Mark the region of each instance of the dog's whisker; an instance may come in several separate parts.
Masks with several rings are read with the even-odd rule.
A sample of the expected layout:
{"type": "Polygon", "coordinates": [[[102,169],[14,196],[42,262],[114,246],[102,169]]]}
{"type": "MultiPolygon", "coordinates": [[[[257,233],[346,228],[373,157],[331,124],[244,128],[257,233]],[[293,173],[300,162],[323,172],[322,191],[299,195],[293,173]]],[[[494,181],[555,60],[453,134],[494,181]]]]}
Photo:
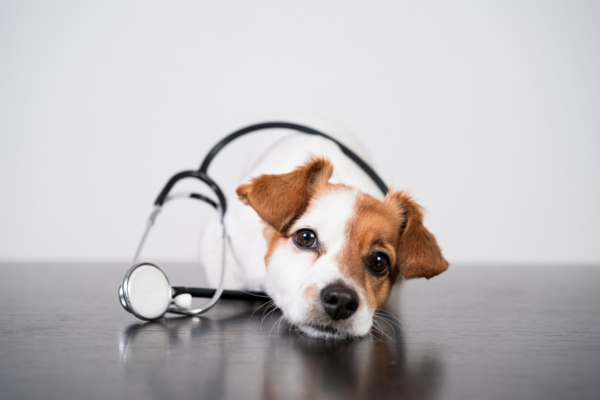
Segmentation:
{"type": "Polygon", "coordinates": [[[398,328],[401,334],[407,336],[409,335],[409,333],[403,326],[399,325],[393,321],[390,320],[380,316],[378,317],[390,324],[398,328]]]}
{"type": "MultiPolygon", "coordinates": [[[[395,338],[396,334],[396,333],[394,328],[391,323],[380,316],[377,316],[380,320],[384,322],[392,329],[393,335],[395,338]]],[[[390,338],[391,340],[395,342],[396,341],[392,338],[390,338]]]]}
{"type": "Polygon", "coordinates": [[[378,321],[373,321],[373,326],[375,327],[374,331],[380,335],[375,339],[380,343],[383,338],[383,331],[381,330],[381,326],[376,322],[378,321]]]}
{"type": "Polygon", "coordinates": [[[256,311],[260,310],[259,309],[268,305],[271,305],[269,304],[274,302],[272,300],[270,301],[265,303],[256,308],[252,313],[250,317],[251,318],[252,318],[256,311]]]}
{"type": "Polygon", "coordinates": [[[282,316],[279,320],[279,325],[277,329],[278,338],[281,342],[280,331],[281,324],[284,320],[284,316],[282,316]]]}
{"type": "Polygon", "coordinates": [[[394,328],[394,325],[389,321],[384,318],[381,318],[381,320],[387,324],[392,330],[393,335],[394,337],[396,336],[396,332],[394,328]]]}
{"type": "Polygon", "coordinates": [[[265,316],[264,314],[260,324],[260,328],[261,336],[265,337],[264,336],[262,331],[262,327],[265,320],[270,314],[274,313],[277,309],[275,306],[274,308],[269,311],[265,316]]]}
{"type": "Polygon", "coordinates": [[[261,324],[271,315],[278,309],[274,308],[271,310],[264,316],[263,317],[261,321],[261,324]]]}
{"type": "Polygon", "coordinates": [[[377,342],[381,342],[381,335],[378,329],[374,326],[371,332],[370,333],[372,340],[377,342]],[[379,338],[377,335],[375,334],[379,334],[379,338]]]}
{"type": "Polygon", "coordinates": [[[399,318],[398,318],[392,313],[386,310],[381,309],[376,311],[376,315],[380,318],[387,321],[397,327],[398,327],[401,332],[406,335],[409,335],[408,331],[402,326],[402,323],[399,318]]]}
{"type": "Polygon", "coordinates": [[[396,321],[400,324],[401,324],[401,322],[399,318],[391,312],[387,310],[383,309],[380,309],[376,310],[377,315],[378,314],[383,314],[390,317],[396,321]]]}
{"type": "Polygon", "coordinates": [[[276,310],[277,310],[277,307],[273,304],[272,304],[263,311],[262,320],[263,321],[272,313],[276,310]],[[265,314],[266,312],[266,316],[265,314]]]}
{"type": "Polygon", "coordinates": [[[382,335],[381,339],[383,339],[383,336],[387,337],[390,340],[394,341],[390,336],[386,334],[381,326],[374,320],[373,322],[375,323],[378,328],[380,332],[382,335]]]}
{"type": "Polygon", "coordinates": [[[263,311],[262,315],[264,320],[265,315],[268,311],[272,309],[272,307],[275,307],[274,302],[271,302],[271,303],[267,305],[263,311]]]}
{"type": "Polygon", "coordinates": [[[395,321],[388,318],[390,317],[383,315],[374,315],[374,317],[384,320],[392,324],[397,327],[401,330],[404,330],[402,329],[404,328],[395,321]]]}
{"type": "Polygon", "coordinates": [[[379,333],[379,329],[376,323],[376,321],[373,321],[372,330],[371,328],[370,332],[374,340],[376,340],[376,338],[375,333],[379,333]]]}
{"type": "Polygon", "coordinates": [[[275,322],[271,328],[269,332],[268,338],[270,338],[270,336],[272,332],[272,331],[280,320],[284,317],[282,316],[278,318],[275,322]]]}
{"type": "Polygon", "coordinates": [[[391,313],[387,312],[389,313],[382,313],[378,315],[381,317],[383,317],[392,322],[397,326],[402,329],[402,321],[391,313]]]}

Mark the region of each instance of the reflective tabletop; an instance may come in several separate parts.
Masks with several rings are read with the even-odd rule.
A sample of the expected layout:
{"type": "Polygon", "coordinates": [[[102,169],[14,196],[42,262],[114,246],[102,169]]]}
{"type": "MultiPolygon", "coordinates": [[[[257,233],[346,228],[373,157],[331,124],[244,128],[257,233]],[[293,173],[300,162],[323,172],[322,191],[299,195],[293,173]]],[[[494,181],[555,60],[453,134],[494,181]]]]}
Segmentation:
{"type": "MultiPolygon", "coordinates": [[[[281,313],[262,302],[223,301],[204,316],[191,318],[171,317],[146,324],[122,309],[116,293],[128,265],[116,264],[27,264],[0,263],[0,399],[40,398],[215,399],[388,399],[599,399],[600,391],[600,267],[452,266],[446,273],[430,280],[406,281],[396,289],[385,312],[379,314],[371,337],[356,341],[330,342],[303,337],[281,319],[281,313]]],[[[162,266],[173,285],[197,285],[195,266],[162,266]]]]}

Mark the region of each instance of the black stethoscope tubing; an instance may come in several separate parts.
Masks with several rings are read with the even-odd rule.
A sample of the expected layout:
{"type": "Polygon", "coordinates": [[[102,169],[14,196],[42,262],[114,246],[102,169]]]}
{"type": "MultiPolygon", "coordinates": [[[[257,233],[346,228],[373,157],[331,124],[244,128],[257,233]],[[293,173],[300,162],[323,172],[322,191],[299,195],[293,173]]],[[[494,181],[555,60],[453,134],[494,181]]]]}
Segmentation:
{"type": "MultiPolygon", "coordinates": [[[[266,300],[270,300],[270,298],[265,292],[251,291],[229,290],[223,289],[220,299],[236,300],[255,301],[266,300]]],[[[212,298],[217,290],[215,289],[174,286],[172,287],[175,298],[178,295],[187,293],[193,297],[204,298],[212,298]]]]}
{"type": "Polygon", "coordinates": [[[261,130],[272,129],[285,129],[294,130],[308,134],[320,136],[328,139],[337,144],[344,154],[350,158],[363,169],[376,184],[385,196],[388,192],[388,188],[383,181],[371,167],[352,151],[340,142],[328,135],[315,129],[305,126],[297,124],[284,122],[269,122],[252,125],[241,129],[227,136],[214,146],[206,156],[201,165],[198,171],[207,174],[208,167],[216,155],[228,144],[234,140],[249,133],[261,130]]]}

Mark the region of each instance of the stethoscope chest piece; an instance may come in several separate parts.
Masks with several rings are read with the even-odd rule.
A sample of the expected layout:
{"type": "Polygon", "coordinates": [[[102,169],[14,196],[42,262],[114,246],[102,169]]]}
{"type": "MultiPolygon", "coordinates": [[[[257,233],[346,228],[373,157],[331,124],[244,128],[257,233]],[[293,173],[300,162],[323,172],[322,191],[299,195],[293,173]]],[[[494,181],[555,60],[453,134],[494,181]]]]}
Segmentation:
{"type": "Polygon", "coordinates": [[[142,263],[134,266],[128,271],[119,290],[119,295],[122,306],[137,317],[146,320],[153,320],[158,318],[165,314],[169,308],[172,298],[172,289],[166,275],[160,268],[153,264],[147,263],[142,263]]]}

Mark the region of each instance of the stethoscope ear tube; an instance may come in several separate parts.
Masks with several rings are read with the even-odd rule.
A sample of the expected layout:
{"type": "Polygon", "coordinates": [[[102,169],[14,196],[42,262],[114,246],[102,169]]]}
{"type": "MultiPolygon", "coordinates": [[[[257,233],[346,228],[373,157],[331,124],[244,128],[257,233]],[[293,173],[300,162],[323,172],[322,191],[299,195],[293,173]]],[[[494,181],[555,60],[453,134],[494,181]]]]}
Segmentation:
{"type": "MultiPolygon", "coordinates": [[[[173,176],[167,183],[155,201],[155,206],[161,207],[165,202],[169,193],[175,184],[180,180],[186,178],[195,178],[201,180],[209,186],[217,196],[220,204],[222,218],[227,210],[227,201],[222,191],[218,185],[203,172],[199,171],[193,171],[183,171],[173,176]]],[[[204,196],[200,195],[192,196],[193,197],[205,201],[212,205],[216,204],[204,196]]]]}

